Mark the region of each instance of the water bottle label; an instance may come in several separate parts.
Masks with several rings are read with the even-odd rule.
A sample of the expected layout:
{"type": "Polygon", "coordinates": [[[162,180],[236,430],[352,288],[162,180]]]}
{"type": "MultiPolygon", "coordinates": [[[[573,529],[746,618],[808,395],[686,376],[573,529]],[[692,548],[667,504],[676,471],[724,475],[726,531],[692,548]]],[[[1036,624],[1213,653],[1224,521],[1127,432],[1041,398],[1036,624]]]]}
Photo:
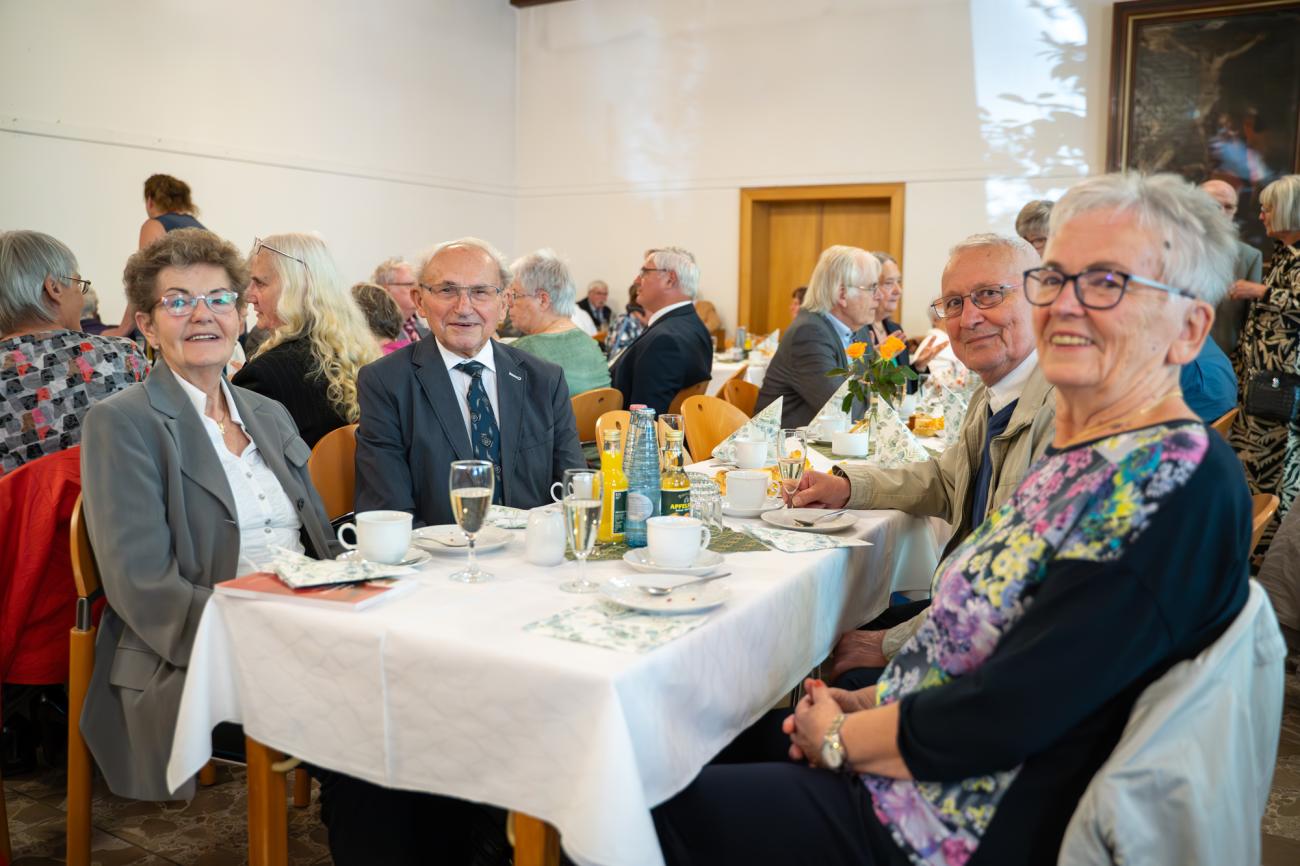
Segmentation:
{"type": "Polygon", "coordinates": [[[626,517],[627,521],[642,523],[654,515],[654,504],[649,497],[639,492],[629,492],[627,496],[626,517]]]}
{"type": "Polygon", "coordinates": [[[625,531],[625,527],[628,502],[628,492],[625,490],[613,492],[613,509],[611,530],[613,535],[622,535],[625,531]]]}
{"type": "Polygon", "coordinates": [[[690,516],[690,489],[662,489],[661,494],[661,514],[667,516],[690,516]]]}

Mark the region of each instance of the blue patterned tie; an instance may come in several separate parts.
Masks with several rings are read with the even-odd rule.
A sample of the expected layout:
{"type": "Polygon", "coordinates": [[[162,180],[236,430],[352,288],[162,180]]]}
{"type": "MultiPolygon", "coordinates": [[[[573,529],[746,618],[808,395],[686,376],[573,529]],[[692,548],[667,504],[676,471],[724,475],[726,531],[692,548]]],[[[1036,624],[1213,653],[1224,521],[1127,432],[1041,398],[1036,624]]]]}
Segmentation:
{"type": "Polygon", "coordinates": [[[501,464],[499,428],[482,379],[482,373],[485,367],[480,361],[464,361],[454,368],[472,377],[467,397],[470,420],[470,438],[474,459],[490,461],[494,466],[496,481],[494,485],[493,503],[502,504],[503,477],[501,464]]]}

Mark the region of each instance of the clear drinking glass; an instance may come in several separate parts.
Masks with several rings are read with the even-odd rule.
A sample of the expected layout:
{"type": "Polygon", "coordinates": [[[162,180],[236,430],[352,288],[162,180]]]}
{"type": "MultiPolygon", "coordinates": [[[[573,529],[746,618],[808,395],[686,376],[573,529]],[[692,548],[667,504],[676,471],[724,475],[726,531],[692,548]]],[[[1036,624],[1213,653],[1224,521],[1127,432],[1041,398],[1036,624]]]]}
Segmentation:
{"type": "Polygon", "coordinates": [[[691,516],[700,520],[712,531],[721,531],[725,529],[722,519],[722,509],[720,489],[717,483],[707,476],[700,473],[687,473],[691,484],[691,516]]]}
{"type": "Polygon", "coordinates": [[[468,557],[466,567],[450,575],[452,580],[468,583],[477,583],[490,579],[492,575],[479,569],[475,560],[475,537],[484,524],[491,504],[495,481],[493,464],[488,460],[453,461],[450,465],[450,499],[455,520],[468,539],[468,557]]]}
{"type": "Polygon", "coordinates": [[[802,475],[807,455],[806,432],[802,429],[782,429],[778,435],[777,446],[778,467],[782,492],[788,509],[802,475]]]}
{"type": "Polygon", "coordinates": [[[574,593],[589,593],[597,591],[600,587],[598,583],[588,580],[585,575],[585,563],[594,546],[599,529],[602,509],[603,477],[601,472],[589,470],[566,470],[563,485],[563,503],[567,539],[577,561],[577,578],[559,585],[561,590],[574,593]]]}

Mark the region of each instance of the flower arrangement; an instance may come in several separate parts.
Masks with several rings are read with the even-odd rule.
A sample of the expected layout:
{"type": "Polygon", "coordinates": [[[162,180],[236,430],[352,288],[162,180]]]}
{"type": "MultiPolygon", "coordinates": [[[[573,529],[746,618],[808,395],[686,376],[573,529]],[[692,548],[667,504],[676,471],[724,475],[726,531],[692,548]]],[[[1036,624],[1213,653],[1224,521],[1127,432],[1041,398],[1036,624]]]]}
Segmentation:
{"type": "Polygon", "coordinates": [[[869,406],[872,393],[877,394],[890,404],[896,404],[905,390],[908,381],[917,379],[917,374],[908,366],[898,366],[897,357],[907,346],[897,334],[892,334],[876,349],[863,342],[854,342],[845,349],[850,362],[847,367],[833,369],[826,374],[832,377],[846,377],[848,381],[848,391],[842,405],[842,410],[847,413],[856,399],[869,406]]]}

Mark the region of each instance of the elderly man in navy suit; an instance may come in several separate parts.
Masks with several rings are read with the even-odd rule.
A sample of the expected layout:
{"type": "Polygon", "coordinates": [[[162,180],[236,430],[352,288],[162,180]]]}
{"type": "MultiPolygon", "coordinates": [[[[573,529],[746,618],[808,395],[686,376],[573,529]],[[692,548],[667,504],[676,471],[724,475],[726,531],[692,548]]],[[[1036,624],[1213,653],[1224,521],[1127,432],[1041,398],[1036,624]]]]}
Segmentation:
{"type": "Polygon", "coordinates": [[[467,238],[436,245],[418,267],[418,305],[434,337],[421,340],[363,368],[357,381],[361,414],[356,453],[356,510],[393,509],[414,513],[416,525],[452,523],[453,515],[449,499],[449,463],[454,460],[486,459],[497,465],[495,502],[526,509],[550,502],[549,487],[563,476],[563,469],[585,467],[569,395],[561,367],[489,339],[508,308],[509,271],[499,253],[484,241],[467,238]]]}
{"type": "Polygon", "coordinates": [[[611,362],[612,385],[624,394],[624,408],[643,403],[660,414],[667,412],[674,397],[682,389],[710,379],[712,364],[712,338],[693,306],[697,293],[699,271],[693,255],[680,247],[647,250],[643,265],[633,285],[637,290],[637,301],[650,316],[646,330],[611,362]]]}

